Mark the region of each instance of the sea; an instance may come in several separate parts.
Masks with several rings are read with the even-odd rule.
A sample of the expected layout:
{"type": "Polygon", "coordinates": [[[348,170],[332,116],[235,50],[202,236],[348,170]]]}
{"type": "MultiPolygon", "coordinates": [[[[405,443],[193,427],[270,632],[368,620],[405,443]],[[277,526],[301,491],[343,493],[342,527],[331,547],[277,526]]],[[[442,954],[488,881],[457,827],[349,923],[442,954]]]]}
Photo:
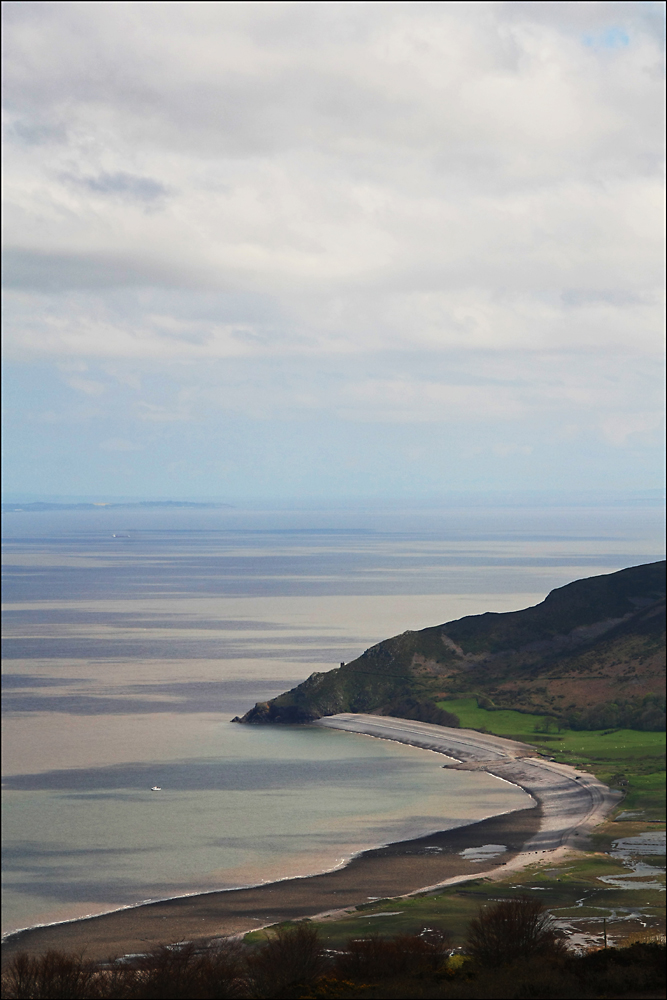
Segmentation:
{"type": "Polygon", "coordinates": [[[537,604],[555,586],[664,557],[663,503],[642,497],[572,503],[517,500],[245,502],[218,508],[112,508],[8,513],[4,520],[3,810],[4,872],[3,931],[87,916],[151,900],[248,885],[331,870],[364,849],[466,824],[533,804],[524,791],[485,773],[443,770],[439,755],[387,741],[310,726],[272,727],[234,725],[230,720],[308,677],[351,660],[382,638],[486,611],[505,612],[537,604]]]}

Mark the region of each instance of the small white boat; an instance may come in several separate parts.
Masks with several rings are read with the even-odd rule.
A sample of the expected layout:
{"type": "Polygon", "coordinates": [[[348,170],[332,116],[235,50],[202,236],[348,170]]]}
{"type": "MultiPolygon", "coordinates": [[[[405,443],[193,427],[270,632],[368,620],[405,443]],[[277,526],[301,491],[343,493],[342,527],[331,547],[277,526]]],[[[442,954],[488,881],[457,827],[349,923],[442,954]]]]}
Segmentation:
{"type": "Polygon", "coordinates": [[[160,791],[162,790],[161,786],[152,786],[151,789],[151,791],[160,791]]]}

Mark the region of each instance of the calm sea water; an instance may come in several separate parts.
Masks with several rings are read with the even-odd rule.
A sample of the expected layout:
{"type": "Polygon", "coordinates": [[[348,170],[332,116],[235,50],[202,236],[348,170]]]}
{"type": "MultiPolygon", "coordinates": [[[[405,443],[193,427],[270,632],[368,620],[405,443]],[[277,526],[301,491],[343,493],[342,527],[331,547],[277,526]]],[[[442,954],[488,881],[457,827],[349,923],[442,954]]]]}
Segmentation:
{"type": "Polygon", "coordinates": [[[663,557],[662,511],[655,507],[446,509],[357,506],[337,509],[289,507],[279,510],[242,508],[200,511],[112,511],[14,514],[5,518],[4,745],[5,930],[102,911],[148,899],[253,883],[331,868],[363,849],[526,806],[526,794],[486,774],[443,771],[439,756],[371,738],[309,727],[263,728],[232,725],[229,719],[307,677],[355,657],[371,644],[393,634],[489,610],[507,611],[537,603],[556,585],[663,557]]]}

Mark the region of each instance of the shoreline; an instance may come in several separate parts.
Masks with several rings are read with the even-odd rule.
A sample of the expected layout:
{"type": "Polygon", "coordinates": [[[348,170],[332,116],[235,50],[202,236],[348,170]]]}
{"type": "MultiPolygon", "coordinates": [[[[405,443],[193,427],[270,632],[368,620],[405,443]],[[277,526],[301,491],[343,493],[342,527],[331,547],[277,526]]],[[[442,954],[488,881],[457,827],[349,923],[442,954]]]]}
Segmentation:
{"type": "Polygon", "coordinates": [[[19,951],[37,954],[52,949],[84,953],[89,959],[104,960],[117,955],[144,953],[159,945],[239,935],[283,921],[319,917],[373,900],[431,891],[447,883],[497,875],[505,865],[509,870],[526,865],[534,856],[564,848],[583,848],[585,836],[621,798],[588,774],[538,756],[531,746],[471,730],[453,729],[388,717],[343,714],[319,720],[317,724],[413,745],[443,755],[448,761],[443,767],[484,771],[525,790],[537,804],[429,835],[364,851],[324,873],[286,878],[245,888],[214,890],[136,904],[103,913],[9,932],[2,940],[3,962],[19,951]],[[488,872],[482,860],[470,861],[461,851],[492,844],[505,847],[488,872]]]}
{"type": "Polygon", "coordinates": [[[317,725],[403,743],[436,752],[450,759],[443,767],[459,770],[481,770],[521,788],[539,803],[542,813],[540,828],[525,846],[526,852],[553,851],[562,847],[580,848],[584,845],[586,836],[624,798],[621,792],[611,790],[593,775],[557,761],[529,745],[511,739],[473,730],[446,727],[387,716],[342,713],[317,720],[317,725]]]}
{"type": "MultiPolygon", "coordinates": [[[[79,923],[160,903],[167,903],[202,896],[221,893],[238,892],[270,886],[275,886],[287,881],[305,880],[333,873],[343,869],[365,854],[404,844],[408,845],[433,837],[437,837],[473,826],[491,819],[500,819],[522,810],[511,810],[478,820],[473,820],[442,831],[432,831],[415,838],[382,844],[356,851],[329,868],[300,875],[289,875],[269,880],[217,889],[197,890],[181,893],[177,895],[151,898],[119,906],[97,913],[91,913],[59,920],[41,922],[5,931],[0,934],[0,947],[15,936],[47,928],[55,928],[68,924],[79,923]]],[[[506,779],[498,778],[509,784],[515,784],[506,779]]],[[[534,799],[535,805],[539,808],[539,803],[534,799]]],[[[529,806],[527,810],[534,808],[529,806]]]]}
{"type": "Polygon", "coordinates": [[[206,940],[246,933],[284,920],[303,919],[367,902],[373,898],[388,898],[419,892],[453,878],[466,880],[487,875],[488,861],[471,861],[461,855],[460,851],[493,843],[507,849],[491,862],[495,866],[504,865],[521,855],[524,844],[538,831],[543,816],[539,804],[526,809],[510,812],[412,840],[399,842],[361,852],[333,870],[313,875],[292,877],[247,888],[215,890],[137,904],[100,914],[8,932],[1,943],[3,963],[22,950],[35,955],[51,949],[84,953],[90,959],[105,960],[111,956],[141,953],[159,945],[188,940],[206,940]]]}

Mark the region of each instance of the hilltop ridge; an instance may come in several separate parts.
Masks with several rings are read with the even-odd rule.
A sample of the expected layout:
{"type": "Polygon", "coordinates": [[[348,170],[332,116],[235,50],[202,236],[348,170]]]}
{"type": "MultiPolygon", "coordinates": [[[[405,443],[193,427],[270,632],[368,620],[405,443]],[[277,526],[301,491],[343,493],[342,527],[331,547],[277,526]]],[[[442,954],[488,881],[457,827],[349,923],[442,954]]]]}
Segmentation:
{"type": "Polygon", "coordinates": [[[575,729],[620,724],[642,729],[664,729],[665,605],[665,560],[573,582],[550,592],[543,602],[520,611],[469,616],[417,631],[408,631],[375,644],[355,660],[327,672],[316,672],[295,688],[267,702],[259,703],[236,722],[248,723],[304,723],[343,711],[394,715],[447,725],[458,725],[457,718],[439,708],[436,701],[474,692],[481,707],[517,709],[551,716],[575,729]]]}

